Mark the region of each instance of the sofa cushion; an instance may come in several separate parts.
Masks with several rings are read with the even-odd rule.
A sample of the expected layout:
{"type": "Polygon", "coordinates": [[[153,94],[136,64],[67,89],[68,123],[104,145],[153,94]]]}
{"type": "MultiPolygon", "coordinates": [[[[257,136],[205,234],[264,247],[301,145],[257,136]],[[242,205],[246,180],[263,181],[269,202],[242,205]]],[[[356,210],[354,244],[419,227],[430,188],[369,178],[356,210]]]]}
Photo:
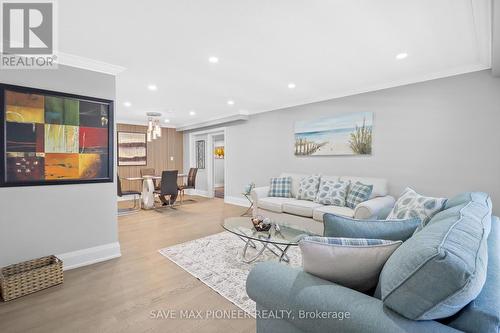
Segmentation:
{"type": "Polygon", "coordinates": [[[299,186],[296,198],[300,200],[305,200],[314,201],[316,197],[320,183],[320,179],[321,179],[319,175],[312,175],[304,177],[300,181],[299,186]]]}
{"type": "Polygon", "coordinates": [[[304,271],[329,281],[334,282],[353,289],[361,291],[365,291],[374,287],[377,283],[380,272],[384,264],[391,254],[401,245],[402,241],[393,241],[374,239],[340,238],[332,237],[305,237],[298,243],[302,254],[304,271]]]}
{"type": "Polygon", "coordinates": [[[325,214],[323,217],[324,227],[324,232],[323,236],[328,237],[364,238],[392,240],[400,240],[404,241],[411,237],[415,230],[420,224],[420,220],[417,218],[412,218],[404,220],[376,220],[356,219],[329,214],[325,214]]]}
{"type": "Polygon", "coordinates": [[[364,184],[358,181],[358,182],[349,184],[349,187],[346,199],[346,206],[354,209],[360,203],[368,200],[369,199],[373,189],[373,185],[364,184]]]}
{"type": "Polygon", "coordinates": [[[258,207],[259,208],[279,213],[283,213],[283,203],[294,201],[297,199],[291,198],[269,197],[259,198],[257,205],[258,207]]]}
{"type": "Polygon", "coordinates": [[[429,220],[437,213],[442,210],[446,202],[446,198],[440,198],[428,197],[421,195],[412,189],[407,187],[395,204],[387,219],[391,220],[394,219],[404,219],[413,217],[417,217],[423,222],[419,229],[426,225],[429,220]]]}
{"type": "Polygon", "coordinates": [[[353,184],[357,182],[361,182],[361,183],[369,185],[373,185],[373,189],[370,195],[370,199],[375,197],[384,196],[388,195],[388,187],[387,180],[382,178],[362,177],[346,176],[342,176],[339,180],[345,181],[349,181],[353,184]]]}
{"type": "Polygon", "coordinates": [[[493,217],[491,223],[491,231],[487,241],[488,245],[488,258],[487,277],[486,282],[481,292],[477,297],[458,313],[454,316],[443,320],[442,322],[454,328],[464,332],[498,332],[500,325],[500,236],[500,221],[497,217],[493,217]]]}
{"type": "Polygon", "coordinates": [[[322,207],[315,208],[313,211],[313,219],[320,222],[324,222],[323,221],[324,214],[329,213],[331,214],[344,216],[349,217],[353,217],[354,215],[354,210],[348,207],[330,206],[320,206],[322,207]]]}
{"type": "Polygon", "coordinates": [[[346,205],[347,190],[350,183],[341,181],[336,181],[321,179],[321,181],[316,198],[315,197],[315,202],[319,203],[323,205],[333,205],[343,207],[346,205]]]}
{"type": "Polygon", "coordinates": [[[286,213],[302,216],[307,217],[312,217],[313,215],[313,209],[319,207],[323,206],[322,205],[306,200],[293,200],[295,201],[291,201],[283,203],[283,212],[286,213]]]}
{"type": "Polygon", "coordinates": [[[487,238],[490,230],[491,218],[491,200],[487,194],[478,192],[468,192],[460,195],[448,201],[443,211],[435,215],[427,225],[400,246],[389,259],[384,267],[380,276],[381,297],[385,305],[407,318],[415,320],[428,320],[444,318],[456,313],[471,301],[477,297],[485,283],[488,259],[487,248],[487,238]]]}
{"type": "Polygon", "coordinates": [[[271,197],[282,197],[289,198],[293,196],[291,194],[292,178],[288,177],[276,177],[270,179],[269,193],[268,196],[271,197]]]}

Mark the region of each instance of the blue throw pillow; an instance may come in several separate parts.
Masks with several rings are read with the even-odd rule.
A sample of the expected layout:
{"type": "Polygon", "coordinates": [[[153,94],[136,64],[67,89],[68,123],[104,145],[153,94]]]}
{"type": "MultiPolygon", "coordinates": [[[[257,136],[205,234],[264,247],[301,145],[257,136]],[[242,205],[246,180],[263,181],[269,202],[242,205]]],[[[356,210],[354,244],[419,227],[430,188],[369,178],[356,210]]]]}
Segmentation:
{"type": "Polygon", "coordinates": [[[412,218],[401,220],[362,220],[339,216],[332,214],[324,214],[323,218],[324,226],[324,237],[366,238],[391,240],[395,241],[400,240],[404,241],[412,236],[413,233],[420,224],[420,220],[417,218],[412,218]]]}
{"type": "Polygon", "coordinates": [[[292,179],[291,177],[280,177],[276,178],[271,178],[270,181],[270,188],[268,196],[271,197],[283,197],[288,198],[292,197],[291,193],[292,179]]]}

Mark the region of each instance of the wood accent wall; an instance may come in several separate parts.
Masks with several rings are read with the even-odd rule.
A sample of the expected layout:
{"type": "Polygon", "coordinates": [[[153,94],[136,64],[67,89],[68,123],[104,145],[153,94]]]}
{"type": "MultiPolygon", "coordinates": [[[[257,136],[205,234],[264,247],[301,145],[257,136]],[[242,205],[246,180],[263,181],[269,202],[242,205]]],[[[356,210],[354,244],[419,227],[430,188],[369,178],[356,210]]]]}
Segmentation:
{"type": "MultiPolygon", "coordinates": [[[[118,166],[118,174],[121,178],[130,177],[139,177],[141,168],[154,168],[159,176],[163,170],[179,170],[179,174],[183,172],[183,137],[182,132],[178,132],[173,128],[162,128],[162,137],[147,143],[147,166],[118,166]],[[173,155],[173,162],[169,159],[173,155]]],[[[146,133],[147,126],[124,124],[117,123],[117,131],[132,132],[146,133]]],[[[124,190],[141,190],[142,183],[138,181],[130,182],[122,179],[122,186],[124,190]]]]}

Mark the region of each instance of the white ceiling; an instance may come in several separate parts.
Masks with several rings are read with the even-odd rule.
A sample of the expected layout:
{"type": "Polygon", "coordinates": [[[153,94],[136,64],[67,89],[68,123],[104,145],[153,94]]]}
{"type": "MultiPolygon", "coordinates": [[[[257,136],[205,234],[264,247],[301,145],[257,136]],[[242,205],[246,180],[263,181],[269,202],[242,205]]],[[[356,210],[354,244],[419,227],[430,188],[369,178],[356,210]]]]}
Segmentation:
{"type": "Polygon", "coordinates": [[[59,20],[59,48],[62,52],[125,67],[125,71],[117,75],[117,119],[121,122],[144,123],[147,111],[161,111],[173,126],[182,126],[241,113],[257,113],[372,90],[482,69],[490,67],[491,39],[490,0],[335,0],[259,0],[247,1],[225,0],[148,0],[141,1],[107,0],[58,0],[59,20]],[[403,60],[396,60],[395,55],[405,51],[409,56],[403,60]],[[146,86],[153,83],[159,87],[156,92],[149,91],[146,86]],[[207,59],[216,55],[220,62],[212,65],[207,59]],[[289,81],[297,84],[295,89],[287,88],[289,81]],[[133,104],[128,109],[122,105],[126,100],[133,104]],[[188,115],[191,110],[196,110],[196,117],[188,115]],[[234,106],[227,105],[227,100],[234,100],[234,106]]]}

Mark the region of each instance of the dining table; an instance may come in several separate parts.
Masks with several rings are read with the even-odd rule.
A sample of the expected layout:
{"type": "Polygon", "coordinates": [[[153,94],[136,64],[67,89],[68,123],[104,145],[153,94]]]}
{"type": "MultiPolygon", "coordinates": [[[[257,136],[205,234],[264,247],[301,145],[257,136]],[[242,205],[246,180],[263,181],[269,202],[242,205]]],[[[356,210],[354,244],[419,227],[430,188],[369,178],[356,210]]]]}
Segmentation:
{"type": "MultiPolygon", "coordinates": [[[[155,180],[161,180],[161,176],[151,175],[145,175],[140,177],[124,177],[125,180],[130,181],[142,181],[142,190],[141,195],[142,205],[142,209],[154,209],[154,202],[155,180]]],[[[187,174],[180,173],[176,176],[179,178],[184,178],[188,176],[187,174]]]]}

